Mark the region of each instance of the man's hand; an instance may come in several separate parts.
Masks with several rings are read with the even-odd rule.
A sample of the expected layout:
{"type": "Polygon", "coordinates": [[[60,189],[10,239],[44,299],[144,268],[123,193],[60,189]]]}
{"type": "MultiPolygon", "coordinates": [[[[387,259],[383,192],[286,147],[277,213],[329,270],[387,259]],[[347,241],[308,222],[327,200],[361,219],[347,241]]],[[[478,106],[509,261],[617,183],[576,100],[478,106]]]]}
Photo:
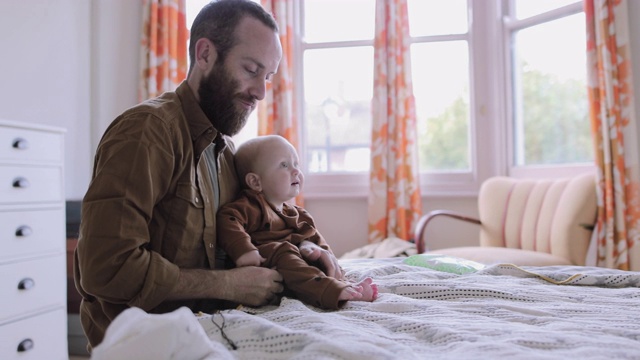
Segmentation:
{"type": "Polygon", "coordinates": [[[308,263],[314,263],[320,267],[324,271],[327,276],[336,278],[336,279],[340,280],[344,279],[344,273],[338,262],[338,260],[330,251],[326,250],[311,242],[304,240],[299,246],[299,250],[304,260],[308,263]]]}
{"type": "Polygon", "coordinates": [[[267,304],[274,300],[284,289],[282,276],[276,271],[271,269],[251,266],[226,270],[227,276],[224,288],[226,293],[219,297],[235,302],[251,306],[258,306],[267,304]]]}

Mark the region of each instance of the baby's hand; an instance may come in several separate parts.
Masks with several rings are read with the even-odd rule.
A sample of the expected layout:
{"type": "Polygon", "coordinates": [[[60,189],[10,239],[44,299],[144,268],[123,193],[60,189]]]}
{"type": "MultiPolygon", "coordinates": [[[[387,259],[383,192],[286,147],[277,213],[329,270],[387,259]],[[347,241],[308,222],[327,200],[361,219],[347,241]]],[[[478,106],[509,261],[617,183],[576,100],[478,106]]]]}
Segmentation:
{"type": "Polygon", "coordinates": [[[266,259],[261,256],[257,250],[253,250],[242,255],[237,259],[236,264],[237,267],[254,266],[260,266],[260,264],[266,260],[266,259]]]}

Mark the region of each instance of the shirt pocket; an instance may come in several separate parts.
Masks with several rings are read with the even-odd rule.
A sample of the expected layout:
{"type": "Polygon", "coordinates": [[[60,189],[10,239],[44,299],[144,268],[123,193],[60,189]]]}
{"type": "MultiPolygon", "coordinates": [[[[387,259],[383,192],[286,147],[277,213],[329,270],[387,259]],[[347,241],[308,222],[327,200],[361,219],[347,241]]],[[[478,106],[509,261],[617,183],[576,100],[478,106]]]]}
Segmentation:
{"type": "Polygon", "coordinates": [[[204,206],[203,200],[198,189],[194,185],[190,183],[181,183],[177,184],[176,193],[176,197],[186,201],[191,204],[191,206],[202,209],[204,206]]]}
{"type": "Polygon", "coordinates": [[[177,185],[174,199],[170,204],[170,218],[168,219],[165,237],[163,243],[163,256],[182,267],[202,266],[205,255],[203,238],[204,230],[204,214],[205,208],[203,199],[198,188],[190,183],[181,183],[177,185]]]}

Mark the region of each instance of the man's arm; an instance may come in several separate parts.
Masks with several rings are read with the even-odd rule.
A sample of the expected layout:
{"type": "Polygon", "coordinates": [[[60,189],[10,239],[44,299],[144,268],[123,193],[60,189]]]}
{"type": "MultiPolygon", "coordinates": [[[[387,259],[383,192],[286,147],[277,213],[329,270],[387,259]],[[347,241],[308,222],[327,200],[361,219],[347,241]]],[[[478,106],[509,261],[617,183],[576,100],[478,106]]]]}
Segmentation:
{"type": "Polygon", "coordinates": [[[201,299],[215,299],[226,300],[251,306],[258,306],[267,304],[283,291],[282,277],[276,270],[259,267],[243,267],[227,270],[181,269],[178,282],[169,296],[167,300],[201,299]]]}

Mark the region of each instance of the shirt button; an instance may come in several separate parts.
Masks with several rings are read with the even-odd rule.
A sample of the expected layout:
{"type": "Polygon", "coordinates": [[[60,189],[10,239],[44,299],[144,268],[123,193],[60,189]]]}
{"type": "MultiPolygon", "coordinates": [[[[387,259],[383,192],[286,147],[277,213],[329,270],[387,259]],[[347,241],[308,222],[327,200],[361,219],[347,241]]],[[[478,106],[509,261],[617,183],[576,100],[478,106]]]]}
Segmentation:
{"type": "Polygon", "coordinates": [[[195,202],[198,203],[199,203],[199,201],[198,197],[195,197],[195,202]]]}
{"type": "Polygon", "coordinates": [[[213,248],[214,246],[211,242],[209,245],[210,248],[213,248]]]}

